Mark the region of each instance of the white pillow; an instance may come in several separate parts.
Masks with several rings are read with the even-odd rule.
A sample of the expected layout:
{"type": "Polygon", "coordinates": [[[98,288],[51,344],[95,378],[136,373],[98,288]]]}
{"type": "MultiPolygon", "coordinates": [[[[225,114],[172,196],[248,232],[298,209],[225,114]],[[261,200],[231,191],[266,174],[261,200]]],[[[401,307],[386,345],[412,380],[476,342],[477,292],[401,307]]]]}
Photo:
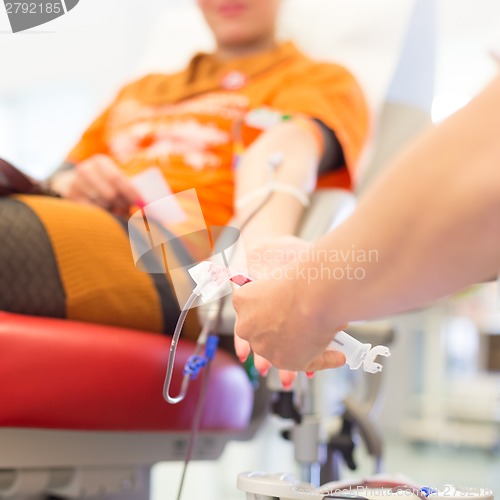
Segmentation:
{"type": "MultiPolygon", "coordinates": [[[[415,0],[284,0],[282,14],[279,25],[279,36],[283,39],[291,39],[307,54],[316,59],[341,63],[351,70],[361,83],[373,112],[380,110],[397,65],[415,0]]],[[[138,72],[161,71],[168,72],[180,70],[194,53],[200,50],[209,51],[213,49],[214,42],[199,10],[193,3],[189,2],[181,6],[168,8],[154,27],[138,72]]]]}

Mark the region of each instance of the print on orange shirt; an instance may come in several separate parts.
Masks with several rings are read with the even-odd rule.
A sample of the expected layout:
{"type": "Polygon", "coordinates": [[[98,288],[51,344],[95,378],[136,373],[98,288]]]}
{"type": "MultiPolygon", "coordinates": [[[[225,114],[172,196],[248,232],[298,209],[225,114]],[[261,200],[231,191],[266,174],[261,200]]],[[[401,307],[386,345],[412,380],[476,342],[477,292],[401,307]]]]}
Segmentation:
{"type": "MultiPolygon", "coordinates": [[[[194,57],[185,71],[172,75],[152,74],[125,87],[107,110],[92,124],[67,159],[73,163],[77,163],[95,154],[107,154],[129,175],[133,175],[153,166],[159,167],[173,192],[196,188],[208,225],[225,225],[232,216],[234,191],[233,160],[240,146],[233,131],[241,128],[246,112],[262,107],[267,107],[292,116],[298,115],[319,119],[335,133],[342,147],[347,167],[325,175],[319,182],[320,186],[350,188],[350,174],[354,169],[367,134],[368,126],[368,114],[365,100],[355,79],[346,69],[338,65],[314,62],[302,54],[290,43],[285,43],[266,53],[247,57],[238,61],[222,62],[212,55],[200,54],[194,57]],[[243,74],[242,86],[228,90],[223,84],[228,74],[243,74]]],[[[245,138],[255,139],[259,132],[246,127],[245,138]]]]}

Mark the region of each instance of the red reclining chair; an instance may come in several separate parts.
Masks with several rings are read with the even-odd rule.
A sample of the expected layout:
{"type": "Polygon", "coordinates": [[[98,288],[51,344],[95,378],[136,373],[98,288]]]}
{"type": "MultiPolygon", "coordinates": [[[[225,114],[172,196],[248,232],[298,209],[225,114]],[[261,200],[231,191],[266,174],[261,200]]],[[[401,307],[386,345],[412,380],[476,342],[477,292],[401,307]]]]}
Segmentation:
{"type": "MultiPolygon", "coordinates": [[[[196,403],[201,387],[201,379],[192,383],[187,398],[181,405],[171,406],[163,401],[162,388],[170,342],[168,337],[141,332],[52,319],[21,316],[0,312],[0,498],[22,498],[50,495],[72,498],[95,497],[147,499],[149,491],[149,472],[152,465],[160,461],[184,459],[196,403]]],[[[193,459],[213,460],[219,457],[228,441],[250,437],[255,427],[252,417],[253,391],[250,381],[237,360],[219,349],[212,366],[207,398],[193,459]]],[[[386,159],[427,122],[428,116],[416,106],[403,104],[398,100],[384,104],[380,118],[378,144],[369,167],[385,164],[386,159]]],[[[314,198],[300,235],[312,239],[322,235],[342,213],[341,207],[352,209],[353,197],[346,193],[318,192],[314,198]]],[[[368,44],[354,44],[365,61],[367,52],[377,64],[380,73],[392,45],[398,33],[380,51],[374,39],[368,44]]],[[[193,352],[194,344],[180,340],[172,391],[177,389],[184,363],[193,352]]],[[[230,320],[223,325],[226,332],[231,331],[230,320]]],[[[430,74],[420,70],[419,75],[430,74]]]]}
{"type": "MultiPolygon", "coordinates": [[[[112,327],[54,319],[24,316],[0,312],[0,498],[19,498],[41,495],[53,495],[71,498],[125,496],[129,498],[148,498],[149,468],[158,461],[183,460],[186,454],[192,422],[201,387],[201,377],[192,382],[186,400],[177,405],[169,405],[163,400],[162,389],[171,337],[112,327]]],[[[253,386],[238,360],[219,348],[212,365],[205,406],[193,459],[214,460],[220,456],[226,443],[232,439],[249,439],[256,426],[252,420],[253,386]]],[[[354,208],[354,197],[345,191],[323,191],[316,193],[300,231],[301,236],[311,239],[322,234],[354,208]]],[[[171,393],[177,393],[184,364],[194,349],[194,343],[180,339],[171,393]]],[[[226,318],[222,331],[231,333],[231,319],[226,318]]]]}
{"type": "MultiPolygon", "coordinates": [[[[151,465],[162,460],[184,460],[190,430],[201,385],[201,377],[192,382],[186,400],[180,405],[168,405],[162,398],[162,387],[170,341],[169,337],[142,332],[54,319],[30,317],[0,312],[0,497],[13,497],[45,493],[68,497],[107,496],[124,492],[148,499],[148,470],[151,465]]],[[[253,388],[244,370],[230,354],[219,350],[213,362],[207,393],[208,403],[204,410],[194,459],[214,460],[219,457],[229,439],[246,431],[252,414],[253,388]]],[[[179,345],[173,391],[180,380],[184,363],[193,352],[193,344],[181,341],[179,345]]]]}

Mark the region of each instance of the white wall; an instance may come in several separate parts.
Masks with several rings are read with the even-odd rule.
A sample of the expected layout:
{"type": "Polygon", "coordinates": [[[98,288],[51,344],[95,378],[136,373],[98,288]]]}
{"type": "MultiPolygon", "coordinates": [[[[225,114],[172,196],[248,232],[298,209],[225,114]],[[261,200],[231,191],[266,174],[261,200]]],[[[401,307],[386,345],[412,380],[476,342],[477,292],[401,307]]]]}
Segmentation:
{"type": "Polygon", "coordinates": [[[0,49],[2,61],[0,84],[0,90],[10,90],[14,87],[24,88],[43,83],[56,84],[62,82],[84,80],[89,86],[108,89],[119,84],[142,52],[151,25],[161,12],[170,6],[180,3],[180,0],[81,0],[75,9],[46,25],[13,35],[9,34],[8,20],[4,9],[0,9],[0,49]]]}
{"type": "Polygon", "coordinates": [[[500,46],[500,2],[496,0],[439,0],[439,20],[438,30],[440,37],[437,64],[436,95],[433,112],[433,121],[438,121],[465,104],[473,97],[499,69],[489,54],[490,49],[493,45],[500,46]]]}
{"type": "Polygon", "coordinates": [[[83,129],[121,84],[130,77],[138,63],[148,39],[149,30],[154,21],[168,6],[177,4],[181,0],[81,0],[77,6],[65,16],[27,32],[12,35],[4,8],[0,8],[0,155],[6,156],[37,177],[42,177],[58,165],[83,129]]]}

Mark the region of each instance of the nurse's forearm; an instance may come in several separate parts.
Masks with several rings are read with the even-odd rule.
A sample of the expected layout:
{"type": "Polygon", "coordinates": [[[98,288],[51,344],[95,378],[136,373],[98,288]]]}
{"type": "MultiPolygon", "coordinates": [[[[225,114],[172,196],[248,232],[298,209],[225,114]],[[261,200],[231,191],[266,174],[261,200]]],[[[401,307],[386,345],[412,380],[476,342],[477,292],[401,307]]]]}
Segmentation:
{"type": "Polygon", "coordinates": [[[500,80],[498,77],[478,98],[443,124],[430,131],[393,163],[361,201],[355,214],[339,229],[320,240],[315,247],[316,262],[311,263],[321,279],[309,281],[311,308],[335,325],[354,320],[371,318],[419,306],[473,283],[492,278],[500,269],[500,80]],[[340,268],[335,275],[326,275],[325,268],[340,268]],[[347,275],[347,266],[351,267],[351,280],[347,275]],[[356,277],[352,271],[359,268],[356,277]]]}

